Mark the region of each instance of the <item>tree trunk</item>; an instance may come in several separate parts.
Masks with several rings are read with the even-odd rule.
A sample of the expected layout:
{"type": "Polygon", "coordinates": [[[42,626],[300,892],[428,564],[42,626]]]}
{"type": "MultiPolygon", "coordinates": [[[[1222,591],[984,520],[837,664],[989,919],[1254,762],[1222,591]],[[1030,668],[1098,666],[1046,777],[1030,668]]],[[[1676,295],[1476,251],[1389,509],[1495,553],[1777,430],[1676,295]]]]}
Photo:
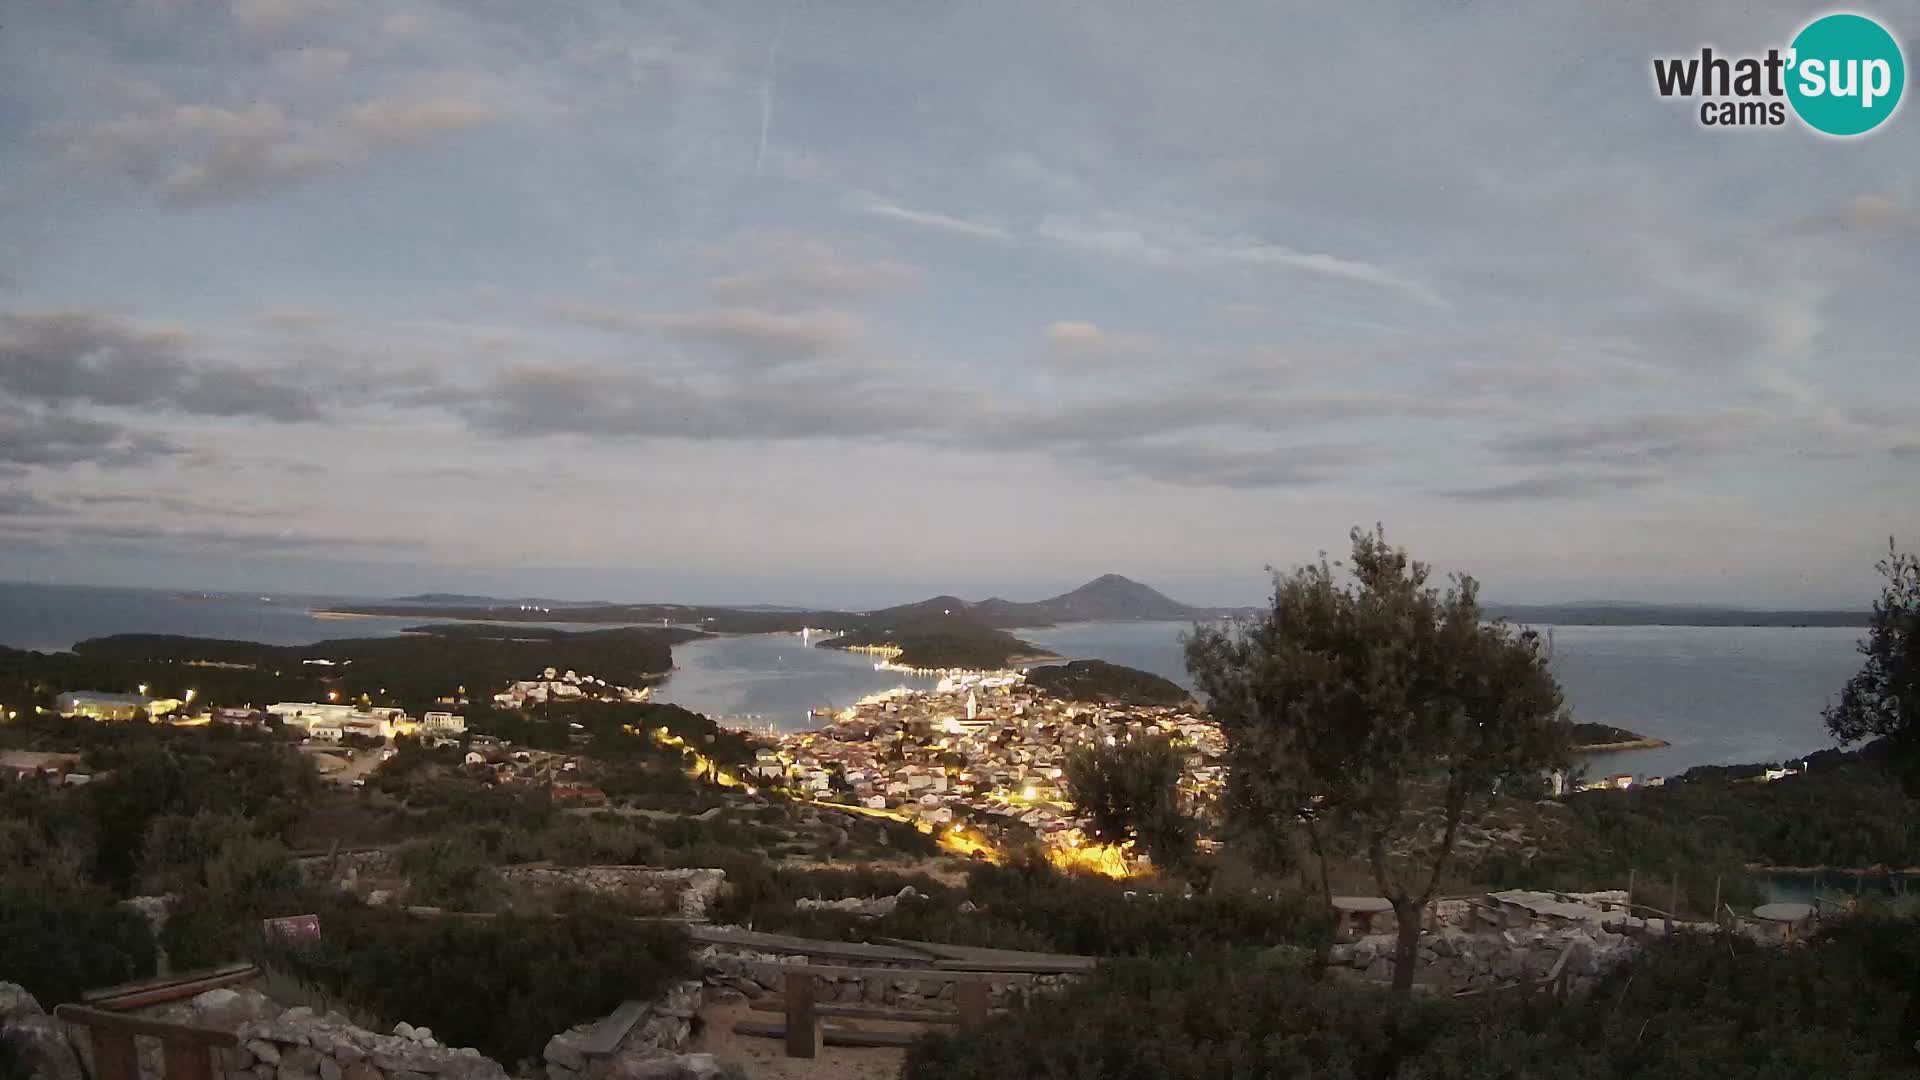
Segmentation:
{"type": "Polygon", "coordinates": [[[1397,933],[1392,987],[1396,992],[1411,993],[1417,960],[1418,939],[1421,931],[1422,905],[1410,898],[1396,897],[1393,902],[1397,925],[1397,933]]]}

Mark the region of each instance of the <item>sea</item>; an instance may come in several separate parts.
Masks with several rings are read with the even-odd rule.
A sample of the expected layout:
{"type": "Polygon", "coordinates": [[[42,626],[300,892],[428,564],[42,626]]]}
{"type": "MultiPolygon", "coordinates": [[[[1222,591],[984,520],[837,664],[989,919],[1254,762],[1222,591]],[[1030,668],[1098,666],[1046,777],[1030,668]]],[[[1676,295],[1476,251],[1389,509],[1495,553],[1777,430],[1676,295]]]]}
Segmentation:
{"type": "MultiPolygon", "coordinates": [[[[1592,756],[1586,763],[1591,775],[1670,776],[1696,765],[1784,761],[1832,746],[1819,714],[1858,666],[1858,628],[1770,628],[1633,626],[1557,626],[1551,630],[1552,664],[1575,718],[1665,739],[1666,748],[1592,756]]],[[[422,617],[339,617],[314,614],[321,607],[369,598],[306,595],[284,596],[0,583],[0,646],[56,652],[86,638],[118,633],[164,633],[298,645],[331,638],[388,636],[428,620],[422,617]]],[[[752,726],[799,731],[815,724],[813,709],[839,709],[869,694],[896,686],[931,687],[932,679],[877,669],[871,656],[820,648],[792,633],[723,637],[675,645],[675,671],[656,692],[656,699],[752,726]]],[[[1096,658],[1153,672],[1190,687],[1180,644],[1187,622],[1071,624],[1018,631],[1019,636],[1067,659],[1096,658]]]]}

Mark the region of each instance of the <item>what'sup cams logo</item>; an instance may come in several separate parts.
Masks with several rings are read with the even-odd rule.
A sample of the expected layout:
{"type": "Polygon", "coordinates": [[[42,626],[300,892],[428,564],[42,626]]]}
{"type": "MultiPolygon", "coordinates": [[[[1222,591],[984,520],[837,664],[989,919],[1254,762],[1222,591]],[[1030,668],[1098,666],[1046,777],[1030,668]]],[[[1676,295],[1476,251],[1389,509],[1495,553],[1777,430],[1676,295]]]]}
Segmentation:
{"type": "Polygon", "coordinates": [[[1806,126],[1826,135],[1845,137],[1865,134],[1881,126],[1897,110],[1904,87],[1904,58],[1898,41],[1876,21],[1858,14],[1838,13],[1819,17],[1800,30],[1786,49],[1771,48],[1762,56],[1721,56],[1708,46],[1696,56],[1653,59],[1654,86],[1661,97],[1699,99],[1699,124],[1710,127],[1785,126],[1790,110],[1806,126]]]}

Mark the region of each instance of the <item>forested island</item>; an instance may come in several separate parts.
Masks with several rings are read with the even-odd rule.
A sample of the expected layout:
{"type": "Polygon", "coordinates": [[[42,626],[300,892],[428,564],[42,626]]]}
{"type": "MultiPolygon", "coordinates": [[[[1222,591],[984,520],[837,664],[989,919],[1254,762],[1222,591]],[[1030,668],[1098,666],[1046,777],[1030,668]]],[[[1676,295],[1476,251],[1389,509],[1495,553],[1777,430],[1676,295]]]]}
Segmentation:
{"type": "Polygon", "coordinates": [[[1144,705],[1177,705],[1190,700],[1190,694],[1176,683],[1155,674],[1099,660],[1077,660],[1066,664],[1034,668],[1027,673],[1027,683],[1054,696],[1071,701],[1144,705]]]}
{"type": "Polygon", "coordinates": [[[1571,728],[1571,753],[1594,753],[1644,749],[1656,749],[1669,745],[1665,740],[1643,735],[1608,725],[1582,722],[1573,724],[1571,728]]]}

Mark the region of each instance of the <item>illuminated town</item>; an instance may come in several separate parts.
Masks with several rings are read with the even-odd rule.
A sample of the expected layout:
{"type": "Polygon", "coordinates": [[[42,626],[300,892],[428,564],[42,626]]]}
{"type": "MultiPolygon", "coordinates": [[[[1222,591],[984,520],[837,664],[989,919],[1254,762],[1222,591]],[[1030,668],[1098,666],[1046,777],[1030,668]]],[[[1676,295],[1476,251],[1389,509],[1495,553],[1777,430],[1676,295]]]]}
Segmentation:
{"type": "Polygon", "coordinates": [[[1063,700],[1029,687],[1019,671],[949,674],[930,692],[899,688],[874,695],[836,713],[823,729],[780,736],[776,749],[762,750],[751,772],[764,782],[782,782],[804,796],[917,823],[940,836],[947,849],[990,854],[1007,841],[1029,833],[1045,845],[1051,859],[1122,876],[1135,861],[1131,853],[1100,847],[1084,833],[1085,821],[1069,803],[1063,777],[1068,756],[1080,747],[1164,734],[1189,753],[1183,787],[1199,810],[1210,804],[1225,784],[1224,741],[1219,729],[1190,705],[1177,707],[1082,703],[1063,700]]]}

